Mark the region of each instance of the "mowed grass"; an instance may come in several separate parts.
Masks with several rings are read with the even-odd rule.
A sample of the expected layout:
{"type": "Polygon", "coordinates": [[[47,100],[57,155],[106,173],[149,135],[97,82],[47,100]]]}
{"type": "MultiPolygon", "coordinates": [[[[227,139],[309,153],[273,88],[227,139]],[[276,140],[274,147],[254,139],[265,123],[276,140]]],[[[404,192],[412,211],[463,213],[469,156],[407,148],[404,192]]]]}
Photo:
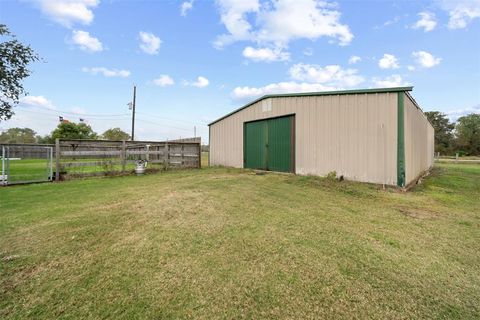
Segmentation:
{"type": "Polygon", "coordinates": [[[250,171],[220,168],[166,172],[139,177],[132,176],[79,180],[53,184],[42,184],[0,188],[0,319],[106,318],[115,319],[219,319],[246,318],[333,319],[337,318],[400,319],[422,318],[453,319],[479,319],[480,312],[480,165],[441,164],[436,167],[433,174],[411,192],[384,191],[378,186],[317,178],[274,174],[256,175],[250,171]]]}
{"type": "Polygon", "coordinates": [[[44,159],[23,159],[19,160],[10,160],[9,163],[9,174],[8,174],[10,182],[30,181],[35,181],[48,180],[50,172],[50,160],[44,159]]]}

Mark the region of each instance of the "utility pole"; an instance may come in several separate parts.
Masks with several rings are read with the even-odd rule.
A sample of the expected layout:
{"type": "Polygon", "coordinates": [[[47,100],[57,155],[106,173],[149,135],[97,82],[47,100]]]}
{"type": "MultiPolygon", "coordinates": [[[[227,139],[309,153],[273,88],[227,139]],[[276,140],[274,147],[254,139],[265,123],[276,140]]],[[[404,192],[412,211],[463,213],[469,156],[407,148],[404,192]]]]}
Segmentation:
{"type": "Polygon", "coordinates": [[[136,96],[136,87],[134,84],[133,90],[133,94],[132,111],[132,127],[131,140],[134,141],[134,137],[135,121],[135,114],[136,96]]]}
{"type": "Polygon", "coordinates": [[[196,139],[196,126],[194,126],[194,136],[196,139]]]}

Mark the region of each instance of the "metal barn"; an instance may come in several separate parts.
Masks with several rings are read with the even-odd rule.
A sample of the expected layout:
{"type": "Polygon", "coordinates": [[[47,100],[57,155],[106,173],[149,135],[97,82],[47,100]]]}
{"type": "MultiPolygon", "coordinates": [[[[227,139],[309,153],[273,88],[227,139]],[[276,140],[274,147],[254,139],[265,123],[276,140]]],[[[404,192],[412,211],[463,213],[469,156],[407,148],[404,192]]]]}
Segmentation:
{"type": "Polygon", "coordinates": [[[404,187],[415,181],[421,175],[432,166],[434,154],[434,130],[418,105],[409,93],[414,87],[389,88],[303,93],[266,95],[232,112],[209,124],[210,164],[241,168],[247,168],[296,173],[302,175],[314,175],[323,176],[333,171],[347,179],[351,180],[404,187]]]}

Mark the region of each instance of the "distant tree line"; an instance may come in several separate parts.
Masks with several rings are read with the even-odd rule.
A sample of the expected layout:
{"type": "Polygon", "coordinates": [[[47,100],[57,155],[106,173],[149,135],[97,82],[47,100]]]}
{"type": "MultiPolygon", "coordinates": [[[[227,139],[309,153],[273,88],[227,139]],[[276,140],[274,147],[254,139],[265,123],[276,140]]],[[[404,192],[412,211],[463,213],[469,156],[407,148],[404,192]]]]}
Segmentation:
{"type": "Polygon", "coordinates": [[[429,112],[425,112],[425,114],[434,128],[435,134],[435,152],[440,152],[441,155],[453,155],[458,152],[461,155],[480,155],[480,114],[473,113],[459,118],[455,123],[450,122],[447,116],[443,113],[436,111],[429,112]]]}
{"type": "MultiPolygon", "coordinates": [[[[461,155],[480,155],[480,114],[473,113],[459,118],[455,123],[451,122],[445,114],[437,111],[425,112],[435,131],[435,152],[439,152],[443,155],[453,155],[458,152],[461,155]]],[[[91,139],[114,140],[130,140],[130,135],[119,128],[112,128],[99,135],[88,125],[84,123],[65,122],[60,123],[49,135],[42,136],[36,135],[35,131],[29,128],[12,128],[7,130],[0,134],[0,143],[54,143],[56,138],[67,139],[91,139]]],[[[208,146],[202,146],[202,149],[208,150],[208,146]]]]}
{"type": "Polygon", "coordinates": [[[0,143],[29,143],[50,144],[55,143],[55,139],[59,138],[62,139],[82,139],[105,140],[130,140],[130,135],[119,128],[113,128],[106,130],[103,134],[99,135],[91,129],[93,128],[87,124],[82,122],[78,123],[63,121],[48,135],[43,136],[37,135],[35,131],[29,128],[11,128],[6,130],[0,134],[0,143]]]}

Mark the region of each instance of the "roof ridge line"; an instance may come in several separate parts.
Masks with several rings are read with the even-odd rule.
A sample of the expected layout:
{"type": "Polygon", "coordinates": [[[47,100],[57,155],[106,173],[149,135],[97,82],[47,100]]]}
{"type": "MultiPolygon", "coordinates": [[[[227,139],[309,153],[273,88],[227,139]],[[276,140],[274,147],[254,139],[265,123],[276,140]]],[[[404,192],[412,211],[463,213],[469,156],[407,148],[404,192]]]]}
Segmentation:
{"type": "Polygon", "coordinates": [[[223,116],[219,118],[208,124],[208,126],[212,125],[252,105],[264,99],[270,98],[283,97],[294,97],[311,96],[334,95],[361,94],[378,93],[401,92],[413,91],[413,86],[406,86],[404,87],[378,88],[360,89],[340,90],[328,91],[310,92],[288,93],[270,94],[264,95],[223,116]]]}

